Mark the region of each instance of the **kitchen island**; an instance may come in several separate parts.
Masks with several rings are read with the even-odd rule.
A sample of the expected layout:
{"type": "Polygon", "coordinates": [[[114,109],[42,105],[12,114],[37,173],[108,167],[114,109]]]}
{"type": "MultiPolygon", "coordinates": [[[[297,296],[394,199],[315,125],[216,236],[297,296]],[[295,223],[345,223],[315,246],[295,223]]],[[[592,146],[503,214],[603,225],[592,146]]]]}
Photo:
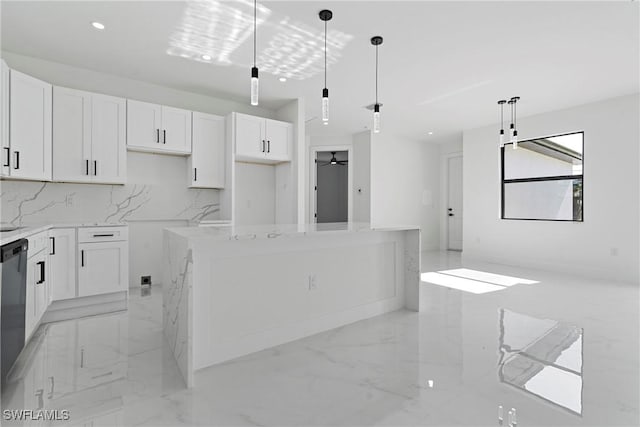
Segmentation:
{"type": "Polygon", "coordinates": [[[418,227],[372,228],[368,223],[338,223],[334,224],[167,228],[164,232],[163,303],[163,330],[188,388],[194,386],[194,371],[247,354],[401,308],[419,311],[420,251],[420,231],[418,227]]]}

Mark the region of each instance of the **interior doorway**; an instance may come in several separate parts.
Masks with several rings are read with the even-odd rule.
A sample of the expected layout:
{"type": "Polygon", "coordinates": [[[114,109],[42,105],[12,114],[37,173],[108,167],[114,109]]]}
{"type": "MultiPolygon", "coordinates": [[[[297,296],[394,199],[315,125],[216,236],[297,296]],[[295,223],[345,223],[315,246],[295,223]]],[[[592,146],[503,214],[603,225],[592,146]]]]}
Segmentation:
{"type": "Polygon", "coordinates": [[[447,158],[447,179],[447,247],[448,250],[462,251],[463,245],[463,160],[462,156],[453,156],[447,158]]]}
{"type": "Polygon", "coordinates": [[[350,149],[329,149],[329,151],[319,147],[313,151],[314,176],[313,189],[313,220],[317,223],[324,223],[347,222],[351,220],[351,184],[350,149]]]}

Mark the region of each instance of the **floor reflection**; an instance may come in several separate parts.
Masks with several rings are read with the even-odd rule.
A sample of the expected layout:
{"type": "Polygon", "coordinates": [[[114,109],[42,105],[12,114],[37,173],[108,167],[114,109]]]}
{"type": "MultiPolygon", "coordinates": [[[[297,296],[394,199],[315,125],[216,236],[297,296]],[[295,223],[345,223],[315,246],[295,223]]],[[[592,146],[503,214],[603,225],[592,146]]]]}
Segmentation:
{"type": "Polygon", "coordinates": [[[583,330],[574,325],[547,319],[539,319],[504,309],[499,309],[500,323],[499,360],[498,374],[500,381],[513,386],[551,402],[578,415],[582,415],[583,368],[583,330]]]}

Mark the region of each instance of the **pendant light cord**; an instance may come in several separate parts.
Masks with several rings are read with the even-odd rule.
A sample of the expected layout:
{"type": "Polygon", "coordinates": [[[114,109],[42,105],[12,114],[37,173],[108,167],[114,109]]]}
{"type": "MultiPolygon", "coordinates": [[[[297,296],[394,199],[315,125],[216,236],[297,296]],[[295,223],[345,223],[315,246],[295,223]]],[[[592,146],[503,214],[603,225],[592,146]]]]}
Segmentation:
{"type": "Polygon", "coordinates": [[[254,68],[256,65],[256,49],[257,39],[256,35],[257,23],[256,25],[257,19],[257,0],[254,0],[254,68]]]}
{"type": "Polygon", "coordinates": [[[501,122],[501,129],[503,132],[504,128],[504,124],[503,115],[504,104],[501,104],[500,106],[501,112],[500,110],[501,122]]]}
{"type": "Polygon", "coordinates": [[[378,45],[376,45],[376,67],[375,82],[376,100],[376,104],[378,104],[378,45]]]}
{"type": "Polygon", "coordinates": [[[324,44],[324,87],[327,88],[327,22],[326,20],[324,21],[325,25],[324,44]]]}

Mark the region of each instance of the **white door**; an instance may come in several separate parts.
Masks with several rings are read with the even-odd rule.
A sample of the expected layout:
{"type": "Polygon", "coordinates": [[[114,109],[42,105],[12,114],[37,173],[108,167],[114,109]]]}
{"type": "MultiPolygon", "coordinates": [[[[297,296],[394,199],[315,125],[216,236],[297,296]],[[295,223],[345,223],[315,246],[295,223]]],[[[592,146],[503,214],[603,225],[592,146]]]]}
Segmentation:
{"type": "Polygon", "coordinates": [[[9,140],[9,99],[10,77],[10,71],[4,60],[0,60],[0,143],[0,147],[2,147],[2,152],[0,155],[0,176],[9,176],[10,168],[10,156],[11,158],[9,140]]]}
{"type": "Polygon", "coordinates": [[[235,127],[235,154],[240,157],[257,158],[264,158],[266,152],[265,129],[265,119],[248,115],[236,114],[235,127]]]}
{"type": "Polygon", "coordinates": [[[126,130],[125,126],[126,114],[126,99],[97,94],[92,94],[92,128],[91,133],[94,182],[104,183],[123,184],[126,180],[126,130]]]}
{"type": "Polygon", "coordinates": [[[224,188],[225,174],[225,121],[223,117],[203,113],[193,112],[192,154],[190,158],[190,187],[209,188],[224,188]]]}
{"type": "Polygon", "coordinates": [[[78,244],[78,254],[80,265],[78,269],[78,296],[88,296],[123,291],[127,289],[127,242],[123,241],[110,242],[82,243],[78,244]]]}
{"type": "Polygon", "coordinates": [[[127,145],[134,147],[145,149],[157,149],[161,143],[161,106],[159,105],[132,100],[127,100],[127,145]]]}
{"type": "Polygon", "coordinates": [[[54,229],[49,232],[50,242],[49,268],[50,276],[49,284],[52,298],[50,298],[54,301],[67,299],[76,297],[76,231],[74,227],[67,229],[54,229]]]}
{"type": "Polygon", "coordinates": [[[53,147],[52,151],[53,161],[53,168],[52,172],[54,181],[79,182],[90,182],[92,173],[91,164],[91,93],[55,86],[53,90],[53,147]]]}
{"type": "Polygon", "coordinates": [[[276,160],[291,160],[291,152],[292,126],[291,124],[267,119],[266,122],[265,130],[267,142],[267,157],[276,160]]]}
{"type": "Polygon", "coordinates": [[[10,141],[12,154],[10,175],[13,177],[46,181],[51,181],[52,119],[52,85],[22,73],[12,70],[10,74],[10,141]]]}
{"type": "Polygon", "coordinates": [[[463,171],[462,164],[462,156],[448,158],[448,205],[447,209],[448,227],[448,250],[462,250],[463,235],[462,230],[463,223],[462,184],[463,171]]]}
{"type": "Polygon", "coordinates": [[[161,140],[161,145],[160,149],[181,153],[189,153],[191,150],[191,111],[170,107],[162,106],[162,124],[160,140],[161,140]]]}

